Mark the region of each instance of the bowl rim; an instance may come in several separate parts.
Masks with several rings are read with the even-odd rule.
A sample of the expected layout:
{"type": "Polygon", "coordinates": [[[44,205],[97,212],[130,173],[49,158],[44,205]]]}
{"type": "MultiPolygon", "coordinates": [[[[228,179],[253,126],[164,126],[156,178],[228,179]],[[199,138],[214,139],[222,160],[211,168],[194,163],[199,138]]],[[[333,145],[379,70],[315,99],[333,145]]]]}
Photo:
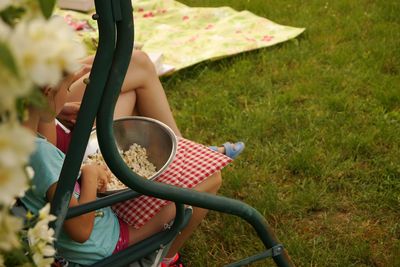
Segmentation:
{"type": "MultiPolygon", "coordinates": [[[[178,139],[176,135],[170,127],[164,123],[158,120],[152,118],[141,116],[124,116],[113,120],[113,123],[118,121],[135,120],[139,120],[146,121],[160,125],[165,130],[170,137],[172,142],[172,147],[170,155],[168,159],[164,165],[153,175],[149,178],[146,179],[151,180],[153,180],[159,177],[168,167],[173,161],[176,155],[177,151],[177,149],[178,139]]],[[[92,130],[90,135],[91,135],[96,132],[96,140],[97,138],[96,128],[94,127],[92,130]]],[[[136,175],[141,176],[136,173],[136,175]]],[[[115,141],[115,137],[114,135],[114,139],[115,141]]]]}

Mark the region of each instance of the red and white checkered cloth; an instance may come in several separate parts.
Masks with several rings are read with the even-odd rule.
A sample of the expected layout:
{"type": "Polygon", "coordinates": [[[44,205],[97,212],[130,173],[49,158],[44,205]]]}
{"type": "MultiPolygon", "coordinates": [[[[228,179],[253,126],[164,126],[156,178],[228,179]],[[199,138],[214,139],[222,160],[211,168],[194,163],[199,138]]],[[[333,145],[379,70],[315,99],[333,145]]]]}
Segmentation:
{"type": "MultiPolygon", "coordinates": [[[[184,188],[193,188],[215,172],[220,170],[233,160],[228,157],[214,151],[205,146],[183,138],[178,138],[177,152],[175,158],[164,173],[157,178],[156,181],[184,188]]],[[[128,224],[136,228],[140,228],[166,205],[171,202],[164,200],[148,196],[140,196],[140,197],[117,204],[112,207],[117,216],[122,219],[128,224]]]]}

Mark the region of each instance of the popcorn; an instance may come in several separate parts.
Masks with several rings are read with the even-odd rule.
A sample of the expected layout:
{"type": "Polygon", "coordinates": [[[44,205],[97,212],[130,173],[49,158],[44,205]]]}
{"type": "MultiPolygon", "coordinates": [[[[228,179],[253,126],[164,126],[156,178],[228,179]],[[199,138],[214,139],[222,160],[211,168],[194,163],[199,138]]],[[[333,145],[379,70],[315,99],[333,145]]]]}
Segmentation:
{"type": "MultiPolygon", "coordinates": [[[[146,149],[137,144],[133,144],[127,151],[119,151],[122,157],[128,166],[133,171],[139,175],[145,178],[149,178],[156,173],[156,167],[148,159],[147,153],[146,149]]],[[[127,186],[120,181],[119,179],[112,175],[111,180],[107,186],[107,191],[117,190],[126,188],[127,186]]],[[[88,156],[88,159],[83,163],[87,164],[90,163],[94,163],[100,165],[105,163],[103,156],[99,152],[88,156]]]]}

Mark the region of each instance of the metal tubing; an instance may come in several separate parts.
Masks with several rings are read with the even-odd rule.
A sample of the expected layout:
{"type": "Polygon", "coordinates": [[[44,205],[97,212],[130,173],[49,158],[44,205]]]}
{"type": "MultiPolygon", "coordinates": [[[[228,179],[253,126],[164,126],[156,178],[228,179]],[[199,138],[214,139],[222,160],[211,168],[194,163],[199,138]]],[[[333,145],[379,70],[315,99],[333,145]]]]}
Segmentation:
{"type": "MultiPolygon", "coordinates": [[[[72,138],[70,147],[60,175],[60,181],[52,204],[52,213],[59,217],[55,226],[57,237],[66,215],[68,205],[79,169],[97,110],[97,129],[100,148],[105,159],[112,172],[131,188],[140,193],[160,198],[239,216],[252,225],[267,249],[276,246],[278,242],[263,216],[253,208],[242,202],[227,198],[175,187],[150,181],[139,176],[130,170],[120,156],[114,142],[112,129],[113,113],[116,101],[130,61],[130,57],[133,46],[133,28],[132,9],[130,0],[121,0],[121,16],[122,20],[117,22],[117,46],[115,50],[115,24],[113,20],[119,17],[119,10],[113,10],[113,18],[106,10],[115,9],[117,5],[114,1],[96,0],[96,9],[98,14],[99,32],[99,44],[90,78],[90,82],[86,89],[72,138]],[[104,91],[104,86],[107,82],[106,88],[118,88],[104,91]]],[[[134,255],[129,260],[136,257],[140,257],[149,251],[157,248],[161,242],[171,238],[179,231],[179,227],[183,224],[183,217],[179,211],[174,224],[167,237],[165,233],[161,233],[150,239],[143,241],[140,246],[132,248],[129,252],[134,255]]],[[[272,257],[278,266],[294,266],[284,251],[282,255],[272,257]]],[[[110,263],[114,258],[110,258],[99,262],[97,266],[105,266],[103,262],[110,263]]],[[[121,252],[121,256],[127,256],[121,252]]]]}
{"type": "Polygon", "coordinates": [[[278,246],[272,248],[261,253],[253,255],[247,258],[241,260],[237,262],[235,262],[225,266],[223,267],[236,267],[241,266],[248,265],[256,261],[262,260],[273,256],[276,254],[280,254],[283,250],[283,246],[282,245],[278,245],[278,246]]]}
{"type": "MultiPolygon", "coordinates": [[[[264,218],[257,210],[242,202],[227,198],[176,187],[143,179],[131,170],[124,162],[119,153],[115,143],[109,140],[114,140],[112,126],[115,104],[119,94],[118,90],[105,90],[101,105],[98,112],[97,129],[97,134],[101,151],[104,158],[112,172],[125,184],[134,190],[143,194],[182,203],[239,216],[251,224],[264,244],[267,249],[280,244],[264,218]]],[[[130,32],[129,18],[127,22],[118,24],[118,38],[115,60],[106,88],[114,86],[120,88],[125,74],[118,68],[125,69],[129,63],[126,59],[127,51],[133,43],[129,36],[134,36],[130,32]],[[122,34],[123,38],[119,38],[122,34]]],[[[278,266],[294,266],[285,250],[282,254],[272,257],[278,266]]],[[[132,16],[131,10],[126,7],[127,1],[123,1],[122,6],[123,20],[132,16]]]]}
{"type": "MultiPolygon", "coordinates": [[[[71,145],[63,165],[55,195],[52,204],[52,214],[58,216],[57,221],[53,226],[56,232],[56,237],[58,236],[63,224],[64,220],[110,204],[136,197],[139,193],[132,191],[125,192],[86,204],[72,209],[67,213],[68,208],[74,186],[80,167],[89,137],[103,93],[106,82],[108,81],[115,49],[115,19],[120,20],[121,6],[115,1],[97,0],[95,1],[97,13],[95,17],[99,25],[99,46],[97,50],[89,80],[82,102],[77,121],[72,137],[71,145]],[[113,13],[107,12],[112,9],[113,13]]],[[[157,234],[153,237],[147,239],[127,250],[100,261],[96,266],[109,266],[109,263],[113,263],[113,266],[122,266],[140,258],[159,248],[162,244],[166,244],[175,238],[178,233],[188,222],[189,213],[185,212],[184,205],[176,202],[176,217],[172,227],[167,231],[157,234]]],[[[124,78],[128,65],[123,65],[117,76],[122,82],[124,78]]],[[[119,23],[118,30],[127,25],[129,30],[133,32],[133,21],[131,17],[131,23],[119,23]]],[[[126,11],[132,16],[131,2],[126,0],[125,5],[126,11]]],[[[128,54],[125,49],[125,55],[131,55],[133,44],[133,39],[130,43],[132,47],[128,54]]],[[[129,33],[127,36],[133,38],[133,34],[129,33]]],[[[129,64],[130,58],[127,59],[129,64]]]]}
{"type": "Polygon", "coordinates": [[[141,196],[141,194],[136,192],[132,190],[127,190],[129,191],[126,191],[103,197],[91,202],[70,208],[68,211],[65,219],[67,219],[78,216],[91,211],[95,210],[121,202],[141,196]]]}
{"type": "MultiPolygon", "coordinates": [[[[105,120],[100,108],[97,117],[97,131],[99,146],[103,155],[110,155],[108,148],[103,144],[110,143],[115,144],[112,132],[113,119],[114,109],[130,62],[133,49],[133,38],[134,34],[133,27],[133,14],[132,5],[130,0],[120,0],[118,5],[115,1],[113,3],[113,15],[121,18],[121,20],[116,21],[117,37],[113,60],[101,102],[101,106],[107,105],[111,109],[107,109],[108,120],[105,120]],[[108,131],[111,135],[103,134],[108,131]]],[[[177,204],[177,208],[174,222],[170,230],[163,234],[157,236],[157,238],[143,241],[141,245],[137,244],[130,250],[131,254],[125,255],[126,252],[105,259],[95,266],[108,266],[111,262],[114,264],[129,263],[130,260],[142,258],[158,248],[160,244],[165,244],[172,240],[180,230],[184,221],[184,212],[183,205],[177,204]]],[[[104,158],[109,167],[109,159],[104,157],[104,158]]],[[[112,172],[114,168],[110,168],[112,172]]],[[[116,153],[120,156],[118,152],[116,153]]]]}
{"type": "Polygon", "coordinates": [[[151,237],[144,240],[119,252],[96,263],[91,267],[103,267],[114,266],[112,267],[126,266],[130,263],[136,261],[165,246],[175,238],[179,233],[187,224],[191,216],[191,210],[185,209],[183,204],[175,203],[176,207],[176,217],[174,221],[173,226],[168,230],[156,234],[151,237]]]}
{"type": "Polygon", "coordinates": [[[111,13],[106,11],[111,10],[111,2],[107,0],[96,0],[95,3],[98,16],[99,34],[99,45],[94,60],[88,84],[85,91],[75,127],[72,135],[70,147],[65,159],[60,175],[56,191],[51,206],[51,212],[58,218],[52,226],[55,230],[55,236],[58,237],[64,221],[67,211],[76,179],[78,175],[83,157],[96,115],[111,65],[113,54],[115,47],[115,25],[111,13]]]}

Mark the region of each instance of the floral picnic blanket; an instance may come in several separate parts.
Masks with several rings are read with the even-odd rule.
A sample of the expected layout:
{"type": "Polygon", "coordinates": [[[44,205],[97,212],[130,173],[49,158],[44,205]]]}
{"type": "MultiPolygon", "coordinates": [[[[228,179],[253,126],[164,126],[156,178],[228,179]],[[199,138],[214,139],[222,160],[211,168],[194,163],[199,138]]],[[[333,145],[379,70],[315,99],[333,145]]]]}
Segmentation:
{"type": "MultiPolygon", "coordinates": [[[[270,46],[292,39],[302,33],[305,29],[281,25],[247,11],[237,11],[229,7],[210,8],[206,7],[190,7],[173,0],[134,0],[135,42],[140,45],[142,50],[148,53],[161,53],[163,57],[163,63],[172,66],[175,71],[203,61],[217,59],[243,52],[270,46]]],[[[59,11],[77,30],[78,35],[86,44],[90,52],[94,52],[97,45],[97,23],[91,19],[91,15],[72,11],[59,11]]]]}

